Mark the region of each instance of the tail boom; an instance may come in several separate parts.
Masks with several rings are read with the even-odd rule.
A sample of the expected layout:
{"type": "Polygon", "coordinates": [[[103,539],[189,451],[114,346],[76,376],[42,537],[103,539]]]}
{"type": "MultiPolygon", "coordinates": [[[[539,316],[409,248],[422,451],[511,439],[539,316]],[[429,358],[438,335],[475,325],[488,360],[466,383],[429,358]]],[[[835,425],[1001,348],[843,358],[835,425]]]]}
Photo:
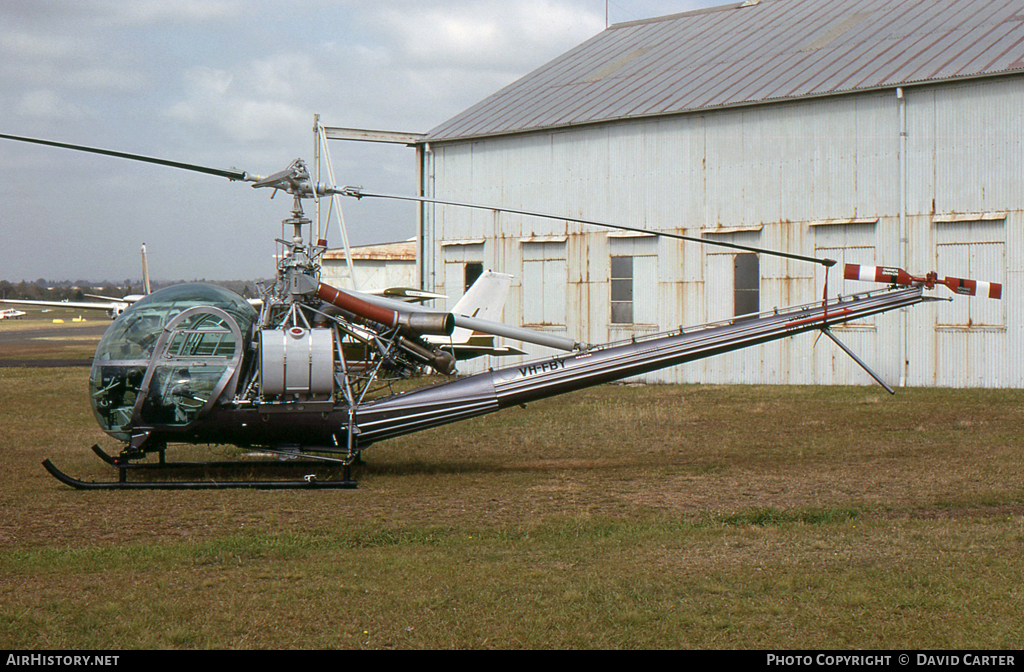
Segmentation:
{"type": "Polygon", "coordinates": [[[734,319],[730,321],[677,330],[622,343],[612,343],[556,357],[500,368],[444,384],[424,388],[376,402],[361,405],[355,410],[359,431],[357,442],[362,448],[378,440],[406,434],[521,404],[780,339],[916,304],[924,300],[920,286],[901,289],[889,289],[734,319]]]}

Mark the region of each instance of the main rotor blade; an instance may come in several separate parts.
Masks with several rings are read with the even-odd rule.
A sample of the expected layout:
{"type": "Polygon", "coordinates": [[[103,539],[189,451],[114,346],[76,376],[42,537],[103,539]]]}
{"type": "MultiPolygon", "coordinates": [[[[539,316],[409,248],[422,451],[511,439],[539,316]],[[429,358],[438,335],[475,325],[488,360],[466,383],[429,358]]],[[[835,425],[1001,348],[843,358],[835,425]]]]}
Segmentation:
{"type": "Polygon", "coordinates": [[[253,181],[259,178],[244,171],[219,169],[123,152],[33,138],[4,134],[0,134],[0,138],[61,148],[92,153],[125,159],[172,167],[226,178],[230,180],[247,181],[253,181]]]}
{"type": "Polygon", "coordinates": [[[345,187],[341,189],[329,189],[330,192],[359,199],[364,197],[412,201],[487,210],[540,218],[553,219],[622,230],[728,248],[819,264],[827,268],[836,265],[836,260],[812,257],[745,245],[666,232],[650,230],[587,219],[556,215],[526,210],[461,202],[417,196],[408,196],[367,192],[355,187],[345,187]]]}

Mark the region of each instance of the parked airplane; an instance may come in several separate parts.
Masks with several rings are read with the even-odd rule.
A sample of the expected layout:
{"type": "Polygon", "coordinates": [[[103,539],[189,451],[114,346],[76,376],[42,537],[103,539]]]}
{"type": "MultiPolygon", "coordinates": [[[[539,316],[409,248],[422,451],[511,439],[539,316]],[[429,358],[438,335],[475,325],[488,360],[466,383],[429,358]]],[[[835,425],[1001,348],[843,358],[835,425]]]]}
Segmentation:
{"type": "Polygon", "coordinates": [[[29,300],[15,299],[0,299],[0,303],[14,305],[71,308],[86,310],[104,310],[111,319],[116,319],[132,304],[150,293],[150,285],[147,254],[144,242],[141,247],[144,294],[132,294],[121,297],[111,297],[89,294],[84,295],[101,301],[89,302],[29,300]]]}
{"type": "MultiPolygon", "coordinates": [[[[495,335],[485,330],[500,319],[512,276],[488,270],[480,276],[452,308],[451,314],[461,321],[466,320],[471,326],[455,326],[449,335],[421,335],[418,343],[406,340],[402,345],[417,352],[420,357],[430,360],[440,370],[450,373],[455,370],[456,362],[486,355],[495,356],[521,355],[527,353],[514,347],[497,343],[495,335]]],[[[366,291],[352,291],[347,294],[367,304],[389,311],[402,311],[408,313],[433,314],[434,310],[408,302],[411,298],[396,299],[397,294],[388,290],[366,291]]],[[[343,345],[345,356],[352,368],[363,368],[376,359],[372,340],[358,330],[351,330],[343,345]]],[[[513,332],[505,335],[514,338],[517,334],[513,332]]],[[[435,298],[446,298],[434,293],[435,298]]],[[[416,302],[426,297],[417,297],[416,302]]]]}
{"type": "MultiPolygon", "coordinates": [[[[451,312],[455,315],[499,322],[512,276],[487,270],[478,278],[455,305],[451,312]]],[[[506,345],[498,345],[493,334],[469,328],[456,326],[451,336],[429,335],[423,337],[426,341],[452,353],[456,360],[463,360],[486,355],[494,356],[525,355],[525,351],[506,345]]]]}
{"type": "Polygon", "coordinates": [[[16,309],[7,309],[5,310],[0,310],[0,320],[7,319],[19,319],[27,313],[16,309]]]}

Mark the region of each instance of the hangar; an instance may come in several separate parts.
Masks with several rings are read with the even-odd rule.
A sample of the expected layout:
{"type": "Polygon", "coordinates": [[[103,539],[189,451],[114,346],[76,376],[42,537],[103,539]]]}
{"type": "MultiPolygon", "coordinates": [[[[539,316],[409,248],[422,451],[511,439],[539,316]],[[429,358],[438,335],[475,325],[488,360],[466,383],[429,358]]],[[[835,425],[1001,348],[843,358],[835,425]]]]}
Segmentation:
{"type": "Polygon", "coordinates": [[[383,289],[391,287],[415,287],[419,286],[416,270],[416,242],[412,240],[365,245],[351,248],[352,271],[354,275],[354,284],[348,266],[346,250],[342,248],[326,250],[321,259],[321,280],[335,287],[354,287],[362,289],[383,289]]]}
{"type": "MultiPolygon", "coordinates": [[[[896,266],[921,274],[960,275],[1004,284],[1004,301],[958,298],[847,325],[838,335],[892,385],[1024,387],[1022,309],[1024,258],[1024,0],[856,0],[840,4],[806,0],[751,1],[613,26],[428,132],[420,145],[420,193],[429,197],[556,213],[839,260],[827,279],[830,293],[863,291],[870,287],[842,279],[841,263],[896,266]]],[[[827,275],[814,265],[566,222],[424,204],[418,218],[422,286],[458,300],[470,264],[514,274],[503,319],[595,344],[820,299],[827,275]]],[[[831,343],[808,334],[644,376],[649,382],[869,384],[871,379],[831,343]]]]}

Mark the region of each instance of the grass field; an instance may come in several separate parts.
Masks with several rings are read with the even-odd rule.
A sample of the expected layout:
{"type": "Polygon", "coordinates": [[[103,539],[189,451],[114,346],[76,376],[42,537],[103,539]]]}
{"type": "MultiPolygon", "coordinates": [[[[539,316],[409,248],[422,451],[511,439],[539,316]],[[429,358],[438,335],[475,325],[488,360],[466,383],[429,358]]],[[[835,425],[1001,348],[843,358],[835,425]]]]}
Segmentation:
{"type": "Polygon", "coordinates": [[[85,321],[72,321],[81,317],[82,311],[58,308],[45,313],[30,308],[23,318],[0,320],[0,336],[9,335],[13,332],[18,332],[32,337],[30,341],[16,344],[7,343],[0,346],[0,359],[12,360],[55,359],[92,359],[101,336],[93,333],[85,333],[110,324],[110,320],[97,311],[86,311],[85,321]],[[55,334],[39,338],[38,334],[44,329],[57,332],[55,334]],[[54,319],[63,321],[55,324],[54,319]]]}
{"type": "Polygon", "coordinates": [[[94,442],[117,451],[92,420],[86,393],[87,368],[64,369],[0,369],[0,648],[594,648],[831,648],[1016,649],[1024,642],[1024,392],[1013,390],[900,390],[894,398],[875,388],[823,387],[604,386],[372,447],[358,471],[358,491],[77,492],[51,479],[39,465],[47,456],[72,475],[93,480],[115,476],[87,450],[94,442]]]}

